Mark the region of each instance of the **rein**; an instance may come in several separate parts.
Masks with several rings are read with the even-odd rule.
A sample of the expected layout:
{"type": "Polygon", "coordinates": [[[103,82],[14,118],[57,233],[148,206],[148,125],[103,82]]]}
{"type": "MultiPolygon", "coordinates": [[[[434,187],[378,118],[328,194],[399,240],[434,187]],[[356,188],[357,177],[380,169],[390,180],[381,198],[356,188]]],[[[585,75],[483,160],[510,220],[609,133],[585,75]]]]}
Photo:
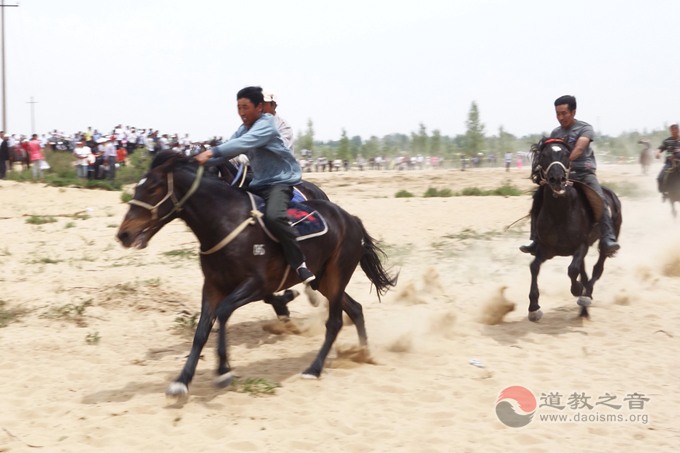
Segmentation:
{"type": "Polygon", "coordinates": [[[168,191],[164,198],[157,203],[156,205],[152,206],[150,204],[134,199],[129,201],[129,204],[139,206],[148,210],[151,212],[152,220],[156,220],[158,216],[158,209],[169,197],[174,204],[173,208],[164,216],[159,220],[162,221],[170,217],[173,213],[181,211],[182,207],[186,202],[197,190],[204,172],[204,166],[199,166],[196,176],[190,188],[184,196],[178,201],[174,193],[173,173],[169,171],[167,175],[168,185],[168,191]]]}

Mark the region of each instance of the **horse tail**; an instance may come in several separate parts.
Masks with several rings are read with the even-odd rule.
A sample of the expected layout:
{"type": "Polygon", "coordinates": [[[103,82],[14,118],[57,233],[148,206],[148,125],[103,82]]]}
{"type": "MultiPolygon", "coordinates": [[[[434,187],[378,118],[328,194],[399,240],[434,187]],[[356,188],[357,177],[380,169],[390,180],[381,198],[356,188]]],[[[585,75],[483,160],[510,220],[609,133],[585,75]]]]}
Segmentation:
{"type": "Polygon", "coordinates": [[[356,220],[362,232],[363,254],[360,263],[362,269],[370,281],[376,288],[379,300],[390,288],[396,286],[398,278],[398,271],[395,275],[390,275],[390,271],[386,270],[383,266],[381,258],[386,259],[386,255],[384,251],[378,247],[375,240],[370,236],[363,225],[362,221],[358,217],[354,217],[356,220]]]}
{"type": "Polygon", "coordinates": [[[618,239],[620,229],[622,222],[622,206],[620,200],[614,191],[604,186],[601,186],[606,199],[610,209],[612,221],[616,238],[618,239]]]}

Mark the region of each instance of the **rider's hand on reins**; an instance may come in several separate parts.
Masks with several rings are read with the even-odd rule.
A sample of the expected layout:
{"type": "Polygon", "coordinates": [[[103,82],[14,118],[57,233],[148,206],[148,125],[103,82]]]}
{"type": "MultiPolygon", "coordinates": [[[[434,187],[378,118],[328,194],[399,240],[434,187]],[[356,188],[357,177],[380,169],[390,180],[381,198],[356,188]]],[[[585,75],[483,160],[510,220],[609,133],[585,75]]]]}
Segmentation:
{"type": "Polygon", "coordinates": [[[207,150],[207,151],[202,152],[193,157],[195,158],[194,159],[201,165],[205,164],[209,159],[213,157],[212,151],[211,150],[207,150]]]}

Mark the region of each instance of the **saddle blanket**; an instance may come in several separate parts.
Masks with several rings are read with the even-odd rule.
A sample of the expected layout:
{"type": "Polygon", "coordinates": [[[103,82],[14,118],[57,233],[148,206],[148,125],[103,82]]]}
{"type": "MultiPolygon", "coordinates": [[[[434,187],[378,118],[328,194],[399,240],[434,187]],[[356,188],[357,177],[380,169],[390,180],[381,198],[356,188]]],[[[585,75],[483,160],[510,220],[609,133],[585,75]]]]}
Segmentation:
{"type": "MultiPolygon", "coordinates": [[[[296,189],[294,189],[294,196],[289,205],[287,212],[290,224],[296,236],[296,241],[301,241],[323,235],[328,232],[328,227],[327,223],[321,214],[317,211],[297,201],[296,197],[298,193],[303,201],[307,199],[296,189]]],[[[264,214],[265,212],[265,204],[262,198],[247,191],[250,198],[252,208],[264,214]]],[[[278,241],[266,227],[262,217],[257,217],[258,222],[268,236],[277,243],[278,241]]]]}

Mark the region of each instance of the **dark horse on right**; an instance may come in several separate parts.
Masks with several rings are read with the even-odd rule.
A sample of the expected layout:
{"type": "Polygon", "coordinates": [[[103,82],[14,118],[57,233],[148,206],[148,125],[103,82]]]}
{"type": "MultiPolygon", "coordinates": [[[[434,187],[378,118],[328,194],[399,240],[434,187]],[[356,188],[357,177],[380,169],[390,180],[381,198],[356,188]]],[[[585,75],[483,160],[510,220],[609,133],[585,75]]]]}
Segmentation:
{"type": "MultiPolygon", "coordinates": [[[[532,277],[530,293],[529,320],[538,321],[543,314],[538,303],[539,295],[537,280],[542,263],[556,256],[572,256],[572,261],[568,268],[568,274],[571,280],[571,294],[578,298],[577,304],[581,306],[580,317],[588,317],[587,307],[591,304],[594,284],[602,275],[607,256],[600,247],[599,258],[593,269],[592,278],[588,278],[585,263],[585,257],[590,246],[601,237],[598,222],[604,208],[601,198],[591,189],[576,181],[569,181],[571,147],[559,139],[545,139],[531,148],[533,167],[532,179],[540,185],[536,196],[542,198],[540,210],[534,221],[536,222],[537,248],[534,259],[530,266],[532,277]]],[[[614,191],[601,186],[611,210],[611,215],[615,236],[618,238],[622,221],[621,204],[614,191]]]]}
{"type": "Polygon", "coordinates": [[[663,177],[663,185],[667,194],[666,197],[670,202],[673,217],[677,219],[677,212],[675,207],[675,203],[680,201],[680,152],[672,154],[671,159],[672,163],[670,169],[666,171],[665,175],[663,177]]]}

